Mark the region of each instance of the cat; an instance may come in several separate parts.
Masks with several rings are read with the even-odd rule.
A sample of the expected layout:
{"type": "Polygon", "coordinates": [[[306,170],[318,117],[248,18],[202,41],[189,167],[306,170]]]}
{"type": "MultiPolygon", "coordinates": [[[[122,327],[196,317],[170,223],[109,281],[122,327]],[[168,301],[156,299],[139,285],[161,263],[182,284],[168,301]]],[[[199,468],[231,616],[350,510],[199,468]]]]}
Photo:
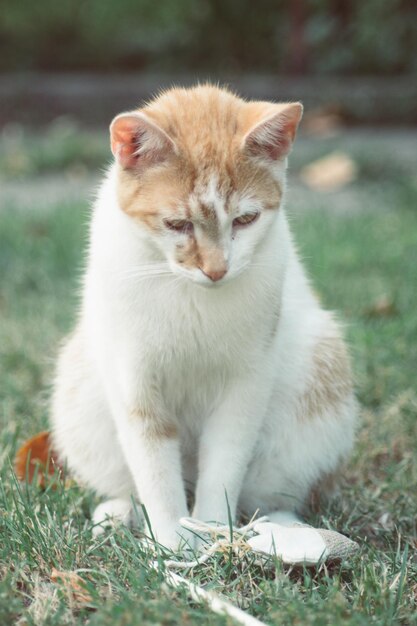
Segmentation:
{"type": "Polygon", "coordinates": [[[301,103],[247,102],[222,87],[206,85],[186,89],[176,88],[164,92],[141,109],[116,116],[109,129],[114,160],[100,188],[92,216],[88,257],[78,323],[59,355],[51,408],[54,448],[79,480],[108,499],[97,508],[93,519],[98,525],[108,517],[129,521],[134,499],[144,505],[154,537],[165,546],[176,550],[185,536],[178,520],[189,515],[186,486],[194,493],[194,518],[224,523],[240,514],[267,513],[272,521],[290,519],[304,510],[313,490],[337,470],[352,449],[357,414],[348,353],[338,324],[331,313],[323,310],[306,277],[290,233],[283,205],[287,161],[302,114],[301,103]]]}

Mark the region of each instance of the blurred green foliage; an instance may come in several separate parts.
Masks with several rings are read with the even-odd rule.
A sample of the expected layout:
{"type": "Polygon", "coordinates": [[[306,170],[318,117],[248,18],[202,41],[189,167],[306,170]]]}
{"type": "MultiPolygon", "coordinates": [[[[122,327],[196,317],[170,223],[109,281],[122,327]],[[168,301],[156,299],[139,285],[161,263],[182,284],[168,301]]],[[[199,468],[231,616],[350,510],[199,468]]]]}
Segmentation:
{"type": "Polygon", "coordinates": [[[266,71],[311,73],[320,72],[389,74],[414,71],[416,67],[417,18],[414,0],[293,0],[182,0],[119,0],[113,3],[96,0],[44,0],[40,2],[0,0],[0,70],[98,70],[102,71],[142,69],[172,71],[203,69],[211,71],[266,71]]]}

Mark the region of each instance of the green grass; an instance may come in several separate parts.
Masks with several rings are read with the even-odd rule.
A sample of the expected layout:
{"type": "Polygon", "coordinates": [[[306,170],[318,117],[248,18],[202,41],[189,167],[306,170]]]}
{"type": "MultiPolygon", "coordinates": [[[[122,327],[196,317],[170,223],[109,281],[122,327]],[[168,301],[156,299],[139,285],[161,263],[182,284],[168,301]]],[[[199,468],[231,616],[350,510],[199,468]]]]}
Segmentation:
{"type": "MultiPolygon", "coordinates": [[[[299,213],[292,221],[302,255],[325,305],[340,311],[351,347],[363,418],[354,455],[346,470],[340,497],[312,517],[312,522],[342,531],[360,542],[360,554],[340,566],[322,567],[319,571],[288,569],[275,562],[264,570],[250,555],[215,557],[209,565],[196,570],[193,576],[230,597],[269,625],[310,625],[417,624],[417,532],[416,528],[417,492],[417,188],[411,173],[396,163],[393,176],[381,179],[380,210],[354,207],[353,212],[336,211],[342,193],[314,197],[315,211],[299,213]],[[385,307],[377,304],[384,297],[385,307]]],[[[83,262],[88,207],[61,204],[50,211],[19,211],[9,206],[0,212],[0,624],[75,625],[231,624],[231,620],[213,616],[205,608],[188,602],[184,594],[167,589],[160,576],[148,567],[149,556],[129,529],[112,530],[104,539],[92,539],[90,517],[95,501],[93,494],[72,483],[43,490],[16,482],[11,467],[16,449],[24,439],[47,427],[47,402],[54,361],[61,337],[70,329],[76,312],[78,279],[83,262]],[[80,572],[91,598],[88,605],[79,604],[50,579],[52,569],[80,572]]],[[[352,193],[378,181],[366,141],[354,148],[363,156],[363,178],[352,187],[352,193]]],[[[303,192],[308,199],[313,192],[303,192]]]]}

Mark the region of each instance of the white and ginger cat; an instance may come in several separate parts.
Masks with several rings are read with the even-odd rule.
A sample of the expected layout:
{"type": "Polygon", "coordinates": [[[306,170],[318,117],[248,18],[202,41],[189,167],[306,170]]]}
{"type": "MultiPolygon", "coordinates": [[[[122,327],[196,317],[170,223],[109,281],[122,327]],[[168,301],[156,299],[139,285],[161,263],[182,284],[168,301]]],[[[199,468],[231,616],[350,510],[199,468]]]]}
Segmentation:
{"type": "Polygon", "coordinates": [[[92,217],[88,261],[78,324],[61,351],[55,384],[52,412],[54,446],[75,476],[109,500],[95,510],[97,523],[108,516],[128,520],[133,497],[145,506],[158,542],[175,549],[182,534],[179,518],[189,515],[185,486],[195,494],[192,515],[200,520],[227,522],[229,513],[252,515],[257,509],[275,522],[302,510],[314,488],[335,471],[352,448],[356,414],[348,355],[337,323],[329,312],[322,309],[306,277],[291,238],[283,206],[287,160],[302,113],[301,103],[246,102],[227,91],[210,85],[166,91],[143,108],[116,116],[110,127],[114,163],[101,186],[92,217]]]}

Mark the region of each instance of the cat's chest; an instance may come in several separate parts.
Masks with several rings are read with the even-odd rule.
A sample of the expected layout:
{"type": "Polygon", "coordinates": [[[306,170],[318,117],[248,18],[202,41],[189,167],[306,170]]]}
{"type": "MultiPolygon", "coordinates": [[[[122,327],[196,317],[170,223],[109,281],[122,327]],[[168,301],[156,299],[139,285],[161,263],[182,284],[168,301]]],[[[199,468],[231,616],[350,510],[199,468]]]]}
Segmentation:
{"type": "Polygon", "coordinates": [[[278,302],[265,302],[261,295],[257,298],[248,298],[246,294],[235,291],[231,293],[206,294],[197,288],[197,294],[186,290],[173,294],[168,291],[164,295],[150,290],[137,299],[136,306],[130,307],[128,314],[130,321],[126,327],[131,329],[131,339],[136,349],[147,355],[149,359],[160,363],[161,367],[175,367],[180,372],[188,372],[189,377],[204,375],[214,368],[227,368],[238,369],[245,360],[255,355],[264,344],[276,319],[271,307],[278,307],[278,302]]]}
{"type": "Polygon", "coordinates": [[[279,316],[279,289],[264,291],[260,282],[235,282],[227,289],[208,291],[192,286],[180,289],[173,282],[140,284],[140,289],[116,290],[109,281],[104,281],[100,291],[90,294],[87,316],[95,354],[103,355],[101,360],[122,373],[122,378],[138,377],[143,380],[152,380],[164,389],[164,394],[179,407],[189,402],[191,412],[196,406],[208,405],[221,391],[222,385],[232,378],[245,376],[252,367],[262,368],[279,316]]]}

